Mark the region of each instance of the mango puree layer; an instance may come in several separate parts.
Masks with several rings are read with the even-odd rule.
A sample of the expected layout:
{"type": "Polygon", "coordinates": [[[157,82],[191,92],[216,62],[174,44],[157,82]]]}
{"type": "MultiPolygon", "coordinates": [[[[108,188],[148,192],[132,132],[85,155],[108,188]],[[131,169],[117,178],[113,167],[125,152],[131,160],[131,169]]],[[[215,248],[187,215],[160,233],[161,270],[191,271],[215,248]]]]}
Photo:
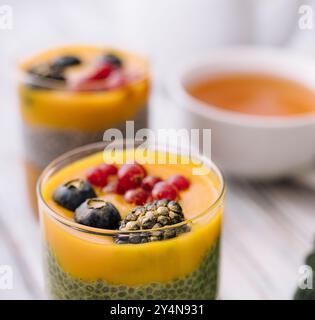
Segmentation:
{"type": "MultiPolygon", "coordinates": [[[[76,278],[86,281],[103,280],[110,284],[138,285],[156,282],[166,282],[183,277],[196,270],[213,244],[219,239],[223,209],[223,196],[212,208],[211,206],[216,200],[222,187],[216,174],[211,170],[205,175],[199,176],[193,175],[192,169],[198,166],[188,159],[186,164],[144,164],[149,175],[156,175],[165,179],[173,174],[182,174],[189,178],[191,185],[189,189],[180,193],[180,201],[186,218],[191,220],[191,231],[178,237],[172,239],[135,245],[131,244],[119,245],[114,243],[111,236],[97,235],[76,230],[59,222],[53,217],[45,204],[40,201],[40,213],[46,241],[64,271],[76,278]]],[[[87,170],[104,162],[108,162],[110,154],[100,152],[77,161],[55,173],[46,181],[42,182],[41,191],[44,202],[57,214],[71,220],[74,214],[58,205],[52,200],[52,195],[57,186],[77,177],[84,178],[87,170]]],[[[103,194],[98,190],[99,195],[115,204],[123,218],[133,206],[126,204],[122,197],[118,195],[103,194]]],[[[136,154],[136,161],[143,164],[143,157],[153,160],[159,153],[152,151],[148,151],[144,154],[136,154]]],[[[181,160],[184,158],[177,155],[177,159],[181,160]]],[[[97,232],[101,229],[93,229],[97,232]]],[[[129,155],[124,152],[124,156],[129,155]]]]}
{"type": "MultiPolygon", "coordinates": [[[[148,64],[144,59],[130,53],[115,50],[123,59],[126,70],[135,71],[136,74],[140,74],[140,78],[127,84],[120,88],[108,91],[78,92],[72,91],[66,88],[63,90],[39,89],[23,83],[19,84],[20,107],[23,120],[28,124],[33,125],[49,127],[57,129],[75,129],[85,131],[97,131],[109,127],[122,121],[131,120],[140,110],[146,106],[149,92],[149,77],[148,64]]],[[[70,46],[50,50],[35,56],[24,62],[21,66],[22,73],[33,65],[39,63],[49,61],[62,55],[76,55],[84,61],[82,65],[70,67],[68,76],[73,77],[77,72],[91,68],[96,58],[107,52],[112,52],[113,50],[96,47],[86,46],[70,46]]],[[[55,81],[51,81],[53,85],[55,81]]]]}

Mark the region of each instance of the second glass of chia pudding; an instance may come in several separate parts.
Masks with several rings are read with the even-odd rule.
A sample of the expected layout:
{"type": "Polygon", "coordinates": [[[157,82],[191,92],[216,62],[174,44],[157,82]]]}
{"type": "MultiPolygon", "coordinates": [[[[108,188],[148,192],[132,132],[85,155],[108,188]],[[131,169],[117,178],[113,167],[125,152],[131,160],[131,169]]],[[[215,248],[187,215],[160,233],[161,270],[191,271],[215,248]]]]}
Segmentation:
{"type": "Polygon", "coordinates": [[[101,141],[105,130],[111,128],[121,129],[123,134],[126,121],[135,120],[135,130],[147,127],[147,116],[149,88],[149,74],[148,63],[144,58],[129,52],[107,48],[88,46],[69,46],[56,48],[43,52],[24,61],[20,66],[21,75],[18,87],[22,120],[22,132],[24,144],[25,165],[27,181],[32,205],[36,207],[35,187],[37,178],[45,166],[55,158],[65,152],[84,144],[101,141]]]}

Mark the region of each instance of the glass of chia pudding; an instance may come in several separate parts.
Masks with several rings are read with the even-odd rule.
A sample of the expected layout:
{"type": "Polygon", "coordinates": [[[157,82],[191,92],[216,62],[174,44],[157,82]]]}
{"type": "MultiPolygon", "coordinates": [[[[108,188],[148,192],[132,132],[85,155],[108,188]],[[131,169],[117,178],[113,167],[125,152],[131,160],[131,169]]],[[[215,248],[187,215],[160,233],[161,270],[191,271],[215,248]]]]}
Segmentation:
{"type": "MultiPolygon", "coordinates": [[[[135,130],[147,127],[147,106],[149,91],[149,74],[147,61],[141,57],[129,52],[121,51],[108,48],[85,46],[71,46],[57,48],[41,53],[26,60],[20,65],[19,97],[22,120],[26,174],[31,198],[35,198],[35,185],[39,174],[48,163],[65,152],[89,143],[101,141],[105,130],[109,128],[117,128],[123,130],[127,120],[135,120],[135,130]]],[[[36,203],[36,199],[33,199],[32,203],[36,203]]]]}
{"type": "Polygon", "coordinates": [[[225,186],[221,173],[212,162],[200,156],[180,154],[152,147],[127,147],[115,148],[115,159],[112,151],[105,149],[105,143],[98,143],[79,148],[58,158],[44,170],[38,182],[37,191],[43,239],[45,277],[48,296],[52,299],[214,299],[217,295],[221,224],[224,202],[225,186]]]}

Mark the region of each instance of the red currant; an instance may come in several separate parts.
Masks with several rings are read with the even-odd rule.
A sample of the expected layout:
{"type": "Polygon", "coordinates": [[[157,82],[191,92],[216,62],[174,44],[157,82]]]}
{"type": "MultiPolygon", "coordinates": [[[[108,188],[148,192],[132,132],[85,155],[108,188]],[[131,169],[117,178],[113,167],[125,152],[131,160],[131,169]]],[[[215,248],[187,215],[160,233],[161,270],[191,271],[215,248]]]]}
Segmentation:
{"type": "Polygon", "coordinates": [[[152,191],[152,195],[155,200],[167,199],[170,200],[176,200],[178,196],[178,192],[176,187],[166,182],[162,181],[160,182],[159,182],[154,186],[152,191]]]}
{"type": "Polygon", "coordinates": [[[133,189],[126,192],[124,196],[125,201],[129,203],[132,203],[137,205],[141,205],[145,204],[149,196],[149,193],[146,191],[140,188],[136,188],[138,189],[133,189]]]}
{"type": "Polygon", "coordinates": [[[118,171],[118,169],[115,165],[111,164],[103,164],[99,166],[99,168],[102,172],[108,176],[112,175],[116,175],[118,171]]]}
{"type": "Polygon", "coordinates": [[[108,178],[109,176],[117,174],[118,169],[117,168],[117,167],[111,164],[103,164],[98,167],[92,169],[88,171],[87,176],[87,180],[92,184],[99,187],[104,187],[108,182],[108,178]]]}
{"type": "Polygon", "coordinates": [[[116,189],[116,193],[122,195],[126,192],[126,190],[123,185],[120,181],[121,180],[117,180],[116,189]]]}
{"type": "Polygon", "coordinates": [[[158,177],[154,176],[146,176],[143,180],[141,186],[143,189],[150,192],[153,188],[155,184],[161,181],[162,181],[162,179],[158,177]]]}
{"type": "Polygon", "coordinates": [[[104,187],[107,183],[107,178],[108,176],[99,168],[95,168],[90,170],[89,170],[87,174],[87,180],[93,185],[100,187],[104,187]]]}
{"type": "Polygon", "coordinates": [[[167,182],[173,185],[179,190],[185,190],[189,188],[190,184],[189,180],[185,177],[181,175],[171,175],[167,180],[167,182]]]}
{"type": "Polygon", "coordinates": [[[104,79],[108,77],[110,75],[114,68],[113,68],[112,64],[108,63],[103,63],[98,66],[97,67],[86,79],[87,81],[91,81],[104,79]]]}
{"type": "Polygon", "coordinates": [[[121,167],[118,171],[118,183],[120,187],[121,188],[125,191],[127,191],[131,189],[134,189],[140,186],[143,179],[146,175],[146,172],[144,168],[140,165],[136,163],[132,164],[126,164],[121,167]]]}

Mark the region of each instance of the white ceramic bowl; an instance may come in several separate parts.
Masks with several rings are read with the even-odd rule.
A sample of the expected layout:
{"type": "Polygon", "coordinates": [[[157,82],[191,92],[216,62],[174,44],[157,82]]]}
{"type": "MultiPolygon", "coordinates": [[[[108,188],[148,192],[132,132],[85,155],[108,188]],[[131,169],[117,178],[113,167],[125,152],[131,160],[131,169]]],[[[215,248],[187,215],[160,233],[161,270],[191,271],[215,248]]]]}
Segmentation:
{"type": "Polygon", "coordinates": [[[251,47],[232,47],[214,50],[208,54],[190,59],[182,62],[172,71],[167,81],[167,90],[177,109],[176,127],[189,129],[198,128],[210,128],[212,132],[212,157],[224,170],[228,175],[257,179],[272,179],[287,176],[293,176],[311,166],[315,159],[315,114],[306,114],[299,116],[275,117],[269,117],[249,115],[223,110],[213,105],[207,105],[189,95],[185,89],[190,84],[203,78],[212,77],[226,73],[240,72],[249,73],[261,73],[279,76],[294,80],[315,91],[315,61],[310,58],[293,54],[283,49],[267,49],[251,47]]]}

